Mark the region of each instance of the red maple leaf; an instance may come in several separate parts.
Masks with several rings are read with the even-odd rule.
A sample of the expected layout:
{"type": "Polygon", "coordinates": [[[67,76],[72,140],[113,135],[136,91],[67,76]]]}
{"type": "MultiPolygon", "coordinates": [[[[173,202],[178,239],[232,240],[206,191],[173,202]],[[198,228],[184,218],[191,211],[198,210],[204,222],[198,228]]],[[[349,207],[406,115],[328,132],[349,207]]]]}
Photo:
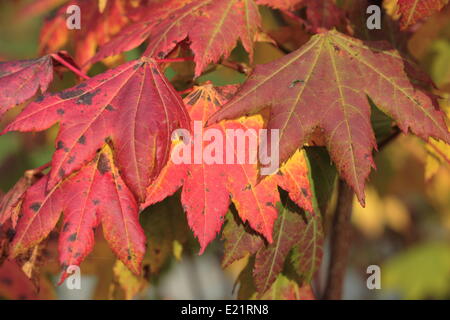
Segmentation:
{"type": "MultiPolygon", "coordinates": [[[[188,219],[189,224],[200,243],[202,253],[209,242],[213,240],[220,230],[231,199],[243,221],[248,221],[251,227],[272,242],[272,235],[273,223],[277,216],[276,204],[279,200],[277,185],[281,186],[290,192],[291,196],[300,206],[312,212],[311,193],[305,161],[302,154],[298,154],[280,170],[280,174],[270,176],[257,183],[258,175],[257,164],[246,163],[238,164],[237,159],[232,163],[227,163],[225,152],[221,156],[221,164],[216,163],[207,163],[203,160],[194,163],[196,157],[203,156],[194,145],[191,152],[194,156],[190,164],[174,164],[171,160],[148,190],[147,202],[142,206],[148,206],[163,199],[174,192],[182,185],[181,200],[188,219]]],[[[229,94],[228,89],[217,91],[210,85],[197,88],[184,100],[188,108],[192,122],[191,127],[195,125],[195,121],[204,121],[219,108],[229,94]]],[[[212,126],[203,130],[216,130],[226,137],[226,129],[243,130],[252,129],[256,132],[262,128],[263,123],[259,117],[251,117],[212,126]]],[[[211,148],[211,142],[201,141],[203,150],[211,148]]],[[[233,157],[238,151],[240,146],[236,143],[233,150],[233,157]]],[[[222,141],[225,151],[227,141],[222,141]]],[[[250,150],[246,149],[246,157],[250,150]]]]}
{"type": "Polygon", "coordinates": [[[56,142],[56,149],[52,161],[52,168],[49,176],[47,190],[51,189],[63,178],[82,167],[86,163],[92,159],[98,149],[108,140],[114,145],[114,155],[122,176],[130,188],[140,201],[145,200],[145,189],[158,174],[168,160],[171,142],[170,137],[172,131],[180,127],[188,128],[189,124],[189,117],[179,96],[160,70],[154,60],[144,59],[130,62],[96,76],[74,87],[58,93],[47,94],[30,104],[3,132],[16,131],[38,131],[47,129],[56,122],[60,122],[60,130],[56,142]]]}
{"type": "Polygon", "coordinates": [[[79,265],[92,250],[94,243],[94,230],[101,223],[103,227],[104,236],[119,259],[135,273],[139,275],[141,263],[145,252],[145,237],[138,218],[138,205],[132,193],[122,179],[113,162],[111,149],[106,145],[90,163],[85,166],[79,171],[60,181],[47,192],[48,174],[27,190],[22,203],[21,217],[18,222],[10,249],[10,257],[15,257],[26,252],[44,239],[55,227],[61,214],[65,214],[59,242],[59,257],[63,272],[61,283],[67,277],[66,268],[71,265],[79,265]]]}
{"type": "Polygon", "coordinates": [[[285,161],[300,147],[306,143],[311,135],[320,129],[332,158],[340,174],[355,191],[360,201],[364,206],[364,185],[371,168],[375,166],[372,157],[372,150],[377,147],[370,121],[370,106],[367,95],[375,102],[379,108],[394,119],[403,132],[411,131],[426,140],[431,137],[450,142],[450,135],[441,112],[434,97],[410,82],[410,77],[422,82],[421,74],[417,71],[395,50],[391,50],[382,42],[363,42],[335,31],[331,31],[314,36],[301,48],[273,62],[256,67],[253,73],[234,98],[209,119],[209,124],[224,119],[232,119],[242,115],[257,113],[268,105],[272,108],[267,128],[280,129],[280,160],[285,161]]]}

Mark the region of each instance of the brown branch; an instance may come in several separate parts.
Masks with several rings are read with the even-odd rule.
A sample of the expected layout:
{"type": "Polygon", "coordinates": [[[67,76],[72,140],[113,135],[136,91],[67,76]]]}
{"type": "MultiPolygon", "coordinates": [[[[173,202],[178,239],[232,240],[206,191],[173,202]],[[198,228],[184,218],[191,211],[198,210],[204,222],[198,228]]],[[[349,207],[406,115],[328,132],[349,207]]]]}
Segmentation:
{"type": "MultiPolygon", "coordinates": [[[[338,198],[336,208],[334,213],[330,246],[330,263],[328,269],[328,275],[326,287],[322,299],[333,300],[341,299],[348,257],[351,245],[351,237],[352,233],[351,222],[352,207],[354,194],[352,189],[344,180],[340,179],[338,187],[338,198]]],[[[395,127],[392,134],[378,144],[378,149],[381,150],[398,137],[401,132],[399,128],[395,127]]]]}
{"type": "Polygon", "coordinates": [[[353,197],[354,195],[353,191],[350,187],[344,180],[340,179],[338,189],[338,198],[336,208],[334,214],[330,246],[331,254],[329,268],[327,283],[323,297],[323,299],[332,300],[341,299],[344,279],[345,275],[347,262],[350,248],[351,232],[351,225],[350,221],[352,210],[353,197]]]}

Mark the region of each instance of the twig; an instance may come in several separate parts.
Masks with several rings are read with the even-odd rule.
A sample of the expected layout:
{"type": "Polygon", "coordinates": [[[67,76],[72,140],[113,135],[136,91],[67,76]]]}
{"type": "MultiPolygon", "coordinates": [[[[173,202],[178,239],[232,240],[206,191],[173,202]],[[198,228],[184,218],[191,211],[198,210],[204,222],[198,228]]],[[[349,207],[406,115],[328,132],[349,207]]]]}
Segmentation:
{"type": "MultiPolygon", "coordinates": [[[[332,300],[341,299],[343,286],[345,275],[347,262],[351,245],[351,232],[352,232],[350,219],[351,219],[353,199],[354,195],[353,191],[350,187],[344,180],[340,179],[338,187],[338,198],[333,220],[331,240],[330,243],[330,250],[331,254],[329,268],[328,277],[323,299],[332,300]]],[[[395,127],[395,131],[389,136],[378,144],[378,150],[382,149],[396,138],[401,132],[399,128],[395,127]]]]}
{"type": "Polygon", "coordinates": [[[389,136],[385,139],[378,143],[378,150],[380,150],[382,149],[396,138],[400,135],[401,131],[399,127],[395,126],[394,128],[394,132],[389,136]]]}
{"type": "Polygon", "coordinates": [[[171,63],[178,62],[193,61],[194,57],[179,57],[181,58],[177,58],[159,59],[154,59],[159,63],[171,63]]]}
{"type": "Polygon", "coordinates": [[[327,283],[323,297],[323,299],[332,300],[341,299],[343,286],[350,247],[351,233],[351,225],[350,221],[352,210],[353,197],[354,195],[353,191],[350,187],[344,180],[340,179],[338,189],[338,198],[333,220],[332,232],[330,246],[331,253],[327,283]]]}
{"type": "Polygon", "coordinates": [[[31,175],[35,175],[36,173],[40,173],[45,170],[51,166],[51,162],[48,162],[43,165],[36,168],[35,169],[27,170],[26,173],[29,173],[31,175]]]}
{"type": "Polygon", "coordinates": [[[57,54],[51,54],[51,57],[63,65],[76,74],[82,78],[88,80],[86,79],[90,79],[91,78],[79,70],[62,58],[57,54]]]}

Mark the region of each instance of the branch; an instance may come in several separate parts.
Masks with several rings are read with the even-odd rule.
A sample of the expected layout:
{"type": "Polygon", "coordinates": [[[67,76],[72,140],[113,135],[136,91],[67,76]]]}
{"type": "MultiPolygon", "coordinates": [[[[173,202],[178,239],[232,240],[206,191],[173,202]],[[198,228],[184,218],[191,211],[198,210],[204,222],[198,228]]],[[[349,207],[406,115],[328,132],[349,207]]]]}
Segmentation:
{"type": "MultiPolygon", "coordinates": [[[[346,270],[347,262],[351,245],[351,233],[352,235],[351,221],[352,207],[354,194],[352,189],[344,180],[340,179],[338,187],[338,198],[336,207],[333,218],[330,253],[331,252],[327,283],[322,299],[333,300],[341,299],[346,270]]],[[[398,137],[401,132],[399,128],[395,127],[392,134],[378,144],[379,151],[398,137]]]]}
{"type": "Polygon", "coordinates": [[[323,299],[332,300],[341,299],[344,279],[346,270],[347,261],[349,254],[351,235],[351,225],[350,221],[352,210],[353,197],[354,195],[353,191],[344,180],[339,179],[338,198],[335,212],[334,213],[333,223],[331,239],[331,253],[327,283],[323,298],[323,299]]]}
{"type": "Polygon", "coordinates": [[[82,78],[86,80],[90,79],[90,77],[85,74],[75,67],[69,63],[64,59],[57,54],[51,54],[51,57],[73,72],[82,78]]]}
{"type": "Polygon", "coordinates": [[[188,57],[182,57],[176,58],[158,59],[154,59],[159,63],[171,63],[180,62],[193,61],[194,57],[192,56],[188,57]]]}

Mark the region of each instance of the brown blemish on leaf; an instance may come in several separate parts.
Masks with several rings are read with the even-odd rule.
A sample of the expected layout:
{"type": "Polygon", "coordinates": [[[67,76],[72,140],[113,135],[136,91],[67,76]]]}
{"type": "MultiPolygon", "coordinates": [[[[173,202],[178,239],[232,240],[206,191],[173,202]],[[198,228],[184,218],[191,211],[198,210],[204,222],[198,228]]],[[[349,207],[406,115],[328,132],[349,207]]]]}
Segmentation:
{"type": "Polygon", "coordinates": [[[58,95],[60,98],[65,100],[68,99],[74,98],[74,97],[82,95],[84,92],[84,91],[80,89],[76,89],[76,90],[65,91],[58,93],[58,95]]]}
{"type": "Polygon", "coordinates": [[[59,150],[64,148],[65,146],[63,141],[59,140],[57,143],[56,150],[59,150]]]}
{"type": "Polygon", "coordinates": [[[37,202],[34,203],[30,205],[30,209],[31,209],[35,212],[36,212],[40,209],[41,205],[41,203],[37,202]]]}
{"type": "Polygon", "coordinates": [[[102,153],[100,156],[97,167],[98,171],[103,175],[106,173],[111,171],[111,168],[108,160],[106,155],[102,153]]]}
{"type": "Polygon", "coordinates": [[[10,228],[6,231],[6,236],[10,242],[12,240],[16,233],[16,231],[14,229],[10,228]]]}
{"type": "Polygon", "coordinates": [[[68,222],[66,222],[63,227],[63,230],[61,231],[66,232],[67,231],[70,225],[70,223],[68,222]]]}
{"type": "Polygon", "coordinates": [[[92,103],[92,98],[97,95],[100,91],[100,89],[97,89],[97,90],[90,92],[84,94],[77,99],[76,104],[89,105],[93,104],[92,103]]]}

